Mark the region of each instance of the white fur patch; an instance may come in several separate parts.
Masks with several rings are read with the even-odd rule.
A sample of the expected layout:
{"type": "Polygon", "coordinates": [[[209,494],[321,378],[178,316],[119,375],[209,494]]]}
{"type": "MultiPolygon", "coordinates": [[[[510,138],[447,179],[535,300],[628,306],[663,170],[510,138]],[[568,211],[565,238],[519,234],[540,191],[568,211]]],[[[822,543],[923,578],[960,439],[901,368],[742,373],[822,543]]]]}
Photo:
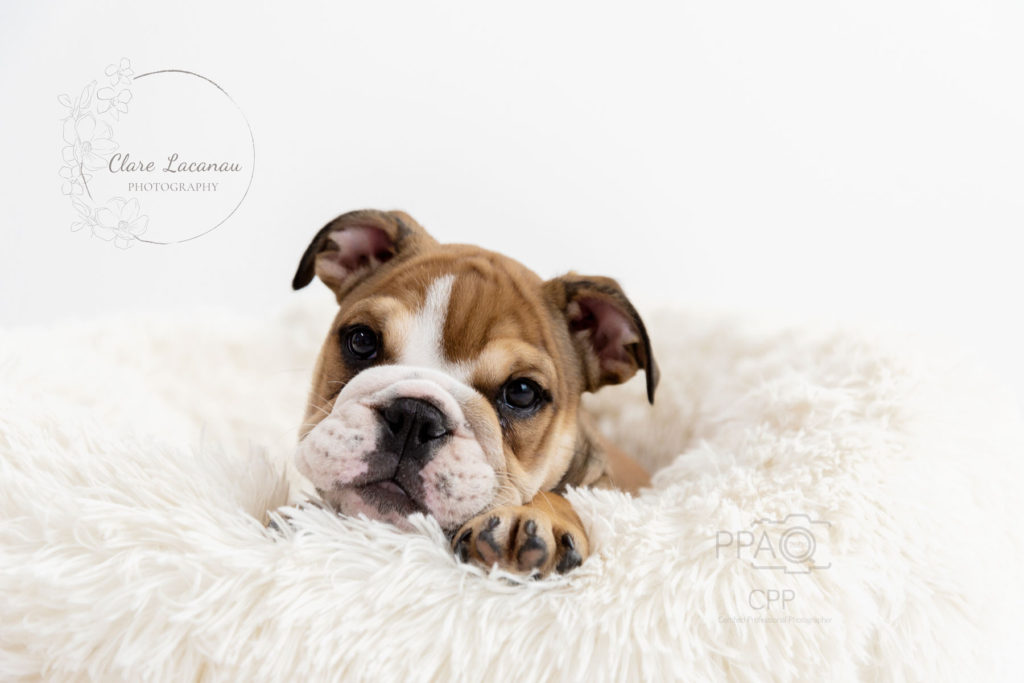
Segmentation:
{"type": "Polygon", "coordinates": [[[437,279],[429,285],[423,306],[412,317],[405,331],[402,350],[398,355],[398,363],[402,365],[431,368],[446,373],[461,383],[467,383],[472,375],[473,369],[472,364],[450,362],[445,359],[443,350],[444,340],[443,334],[455,278],[455,274],[448,274],[437,279]]]}
{"type": "Polygon", "coordinates": [[[328,489],[333,485],[344,485],[365,474],[368,468],[365,460],[374,447],[375,438],[372,430],[376,428],[375,416],[371,411],[360,406],[345,405],[341,411],[336,404],[335,412],[323,419],[301,442],[296,454],[296,466],[301,473],[321,488],[328,489]]]}

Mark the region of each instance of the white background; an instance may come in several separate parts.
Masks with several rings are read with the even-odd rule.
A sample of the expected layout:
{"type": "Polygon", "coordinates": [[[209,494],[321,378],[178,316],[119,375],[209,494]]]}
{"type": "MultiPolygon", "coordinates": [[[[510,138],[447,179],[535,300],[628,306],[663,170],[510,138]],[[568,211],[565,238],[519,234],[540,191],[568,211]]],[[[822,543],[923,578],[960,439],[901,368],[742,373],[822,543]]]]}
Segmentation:
{"type": "Polygon", "coordinates": [[[936,1],[615,3],[466,3],[427,7],[427,3],[332,2],[321,5],[187,2],[4,2],[0,6],[0,207],[0,324],[38,323],[111,311],[216,306],[262,312],[294,296],[288,286],[297,259],[314,231],[339,212],[367,206],[406,209],[444,241],[470,241],[511,254],[547,276],[569,269],[616,276],[638,301],[671,300],[698,307],[753,310],[798,318],[887,321],[954,339],[974,350],[1021,395],[1024,379],[1020,235],[1024,211],[1024,4],[981,0],[936,1]],[[77,91],[123,55],[137,70],[190,69],[218,80],[244,109],[255,132],[257,163],[253,189],[233,219],[211,234],[183,246],[119,249],[68,228],[74,213],[60,191],[57,93],[77,91]]]}

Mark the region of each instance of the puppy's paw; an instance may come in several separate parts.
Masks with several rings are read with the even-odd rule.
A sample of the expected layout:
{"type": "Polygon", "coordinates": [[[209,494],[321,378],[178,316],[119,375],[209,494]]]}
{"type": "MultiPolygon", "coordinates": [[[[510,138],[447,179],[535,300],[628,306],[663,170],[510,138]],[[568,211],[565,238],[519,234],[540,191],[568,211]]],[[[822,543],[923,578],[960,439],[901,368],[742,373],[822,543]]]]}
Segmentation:
{"type": "Polygon", "coordinates": [[[495,563],[501,568],[514,573],[535,574],[539,579],[553,571],[565,573],[580,565],[589,553],[589,543],[578,517],[569,509],[570,515],[548,512],[537,506],[504,506],[493,509],[470,520],[455,535],[452,546],[457,558],[490,569],[495,563]]]}

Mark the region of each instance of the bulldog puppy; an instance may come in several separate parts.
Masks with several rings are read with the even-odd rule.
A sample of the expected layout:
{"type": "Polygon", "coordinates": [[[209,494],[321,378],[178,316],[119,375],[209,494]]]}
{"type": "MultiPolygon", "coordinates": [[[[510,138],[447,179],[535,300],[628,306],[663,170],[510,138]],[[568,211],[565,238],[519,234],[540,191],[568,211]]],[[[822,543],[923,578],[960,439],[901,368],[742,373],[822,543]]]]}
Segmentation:
{"type": "Polygon", "coordinates": [[[581,564],[590,551],[587,535],[576,513],[560,493],[568,486],[614,486],[633,492],[650,481],[642,467],[598,435],[580,407],[581,394],[626,381],[640,369],[646,373],[647,398],[653,402],[658,373],[643,322],[614,279],[572,274],[545,281],[513,259],[471,245],[441,245],[405,212],[365,210],[342,214],[319,231],[303,254],[293,281],[294,290],[307,286],[315,275],[335,293],[339,307],[317,361],[296,460],[299,471],[311,480],[323,500],[345,515],[363,514],[404,527],[411,512],[429,513],[451,535],[453,550],[462,560],[521,573],[565,572],[581,564]]]}

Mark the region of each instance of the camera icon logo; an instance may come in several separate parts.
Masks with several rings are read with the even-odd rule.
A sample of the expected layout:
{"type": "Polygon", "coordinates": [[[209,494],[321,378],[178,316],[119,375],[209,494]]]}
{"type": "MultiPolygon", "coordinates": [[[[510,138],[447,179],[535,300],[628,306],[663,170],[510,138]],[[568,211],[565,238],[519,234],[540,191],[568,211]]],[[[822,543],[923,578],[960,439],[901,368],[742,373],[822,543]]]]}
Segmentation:
{"type": "Polygon", "coordinates": [[[762,539],[751,560],[754,568],[781,570],[787,573],[809,573],[816,570],[826,569],[831,566],[831,561],[822,561],[817,554],[819,537],[826,540],[831,526],[830,522],[819,520],[812,520],[807,514],[789,514],[782,520],[775,520],[768,518],[755,521],[752,526],[755,537],[760,529],[762,539]],[[770,539],[773,535],[777,537],[775,544],[771,545],[770,539]]]}

